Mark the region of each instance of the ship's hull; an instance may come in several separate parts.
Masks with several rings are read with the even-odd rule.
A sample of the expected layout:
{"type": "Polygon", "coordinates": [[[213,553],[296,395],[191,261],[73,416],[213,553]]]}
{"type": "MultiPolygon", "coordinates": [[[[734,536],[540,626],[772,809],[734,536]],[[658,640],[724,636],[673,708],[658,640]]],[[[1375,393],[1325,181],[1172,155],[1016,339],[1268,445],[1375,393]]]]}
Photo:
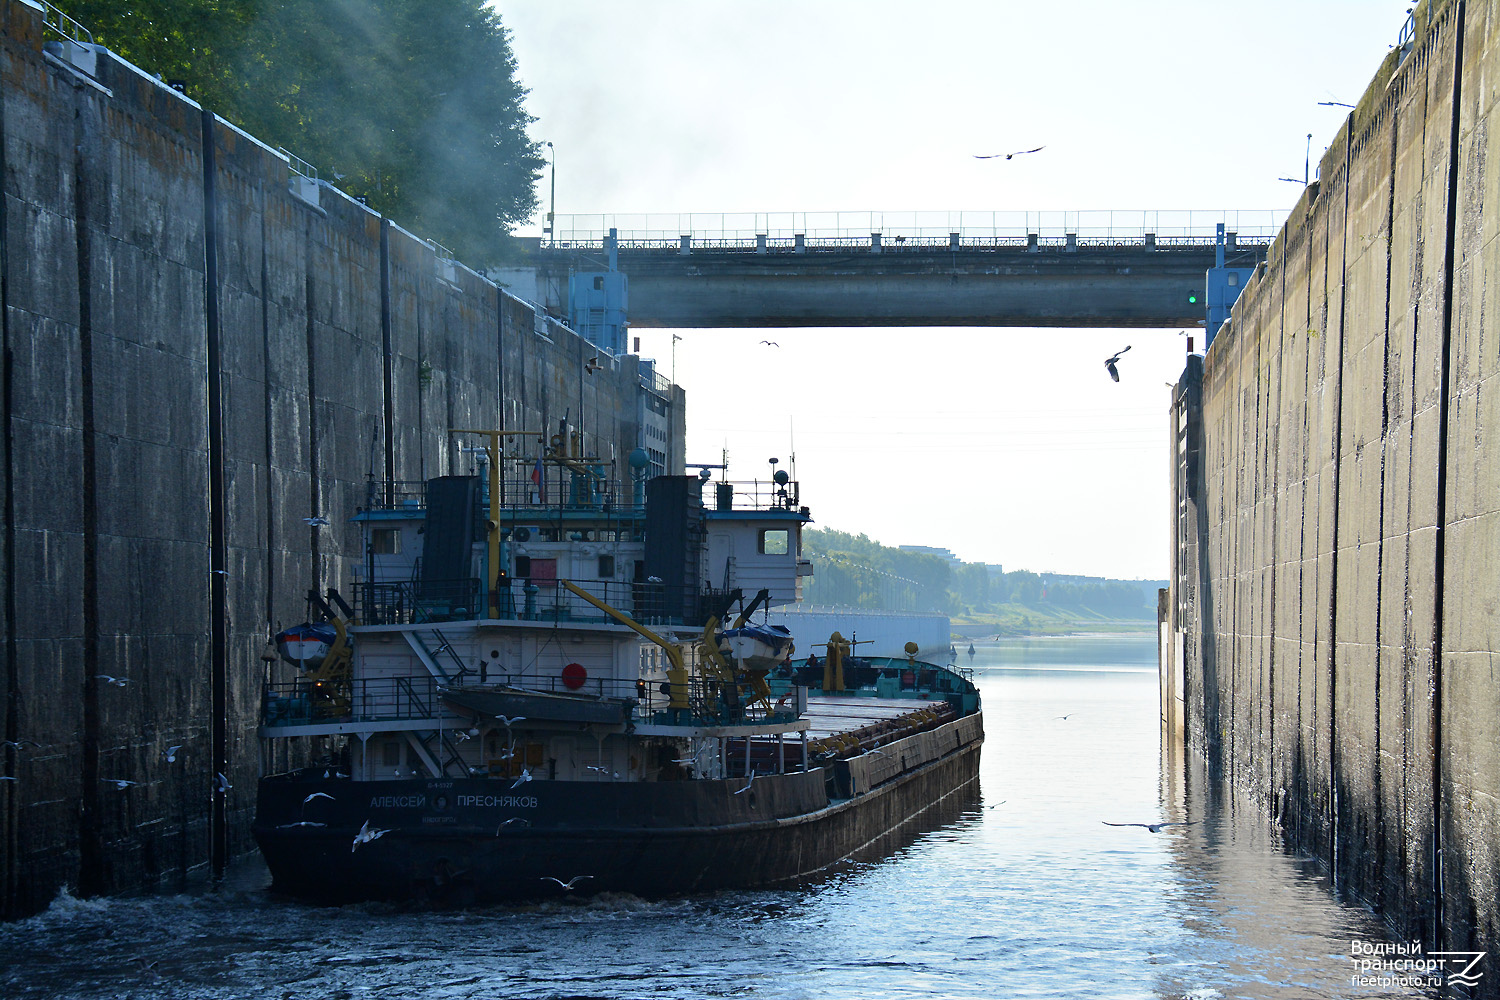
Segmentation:
{"type": "Polygon", "coordinates": [[[581,875],[576,892],[627,892],[647,897],[772,885],[803,879],[848,858],[865,858],[891,848],[905,832],[952,817],[963,804],[977,797],[982,724],[976,715],[888,747],[878,760],[842,763],[809,771],[744,779],[630,783],[532,781],[512,789],[510,783],[481,778],[374,782],[283,776],[262,780],[255,834],[280,892],[325,901],[422,898],[459,904],[561,895],[561,883],[581,875]],[[376,838],[355,844],[360,829],[387,831],[376,838]]]}

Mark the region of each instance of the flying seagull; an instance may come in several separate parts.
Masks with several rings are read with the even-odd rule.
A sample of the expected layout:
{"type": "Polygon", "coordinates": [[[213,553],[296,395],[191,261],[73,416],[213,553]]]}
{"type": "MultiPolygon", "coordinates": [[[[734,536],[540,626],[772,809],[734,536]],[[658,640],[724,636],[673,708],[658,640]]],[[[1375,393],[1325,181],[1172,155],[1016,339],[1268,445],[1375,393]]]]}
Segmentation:
{"type": "Polygon", "coordinates": [[[1119,351],[1105,361],[1105,365],[1113,381],[1119,382],[1119,376],[1116,365],[1122,355],[1130,350],[1132,346],[1128,345],[1125,348],[1119,351]]]}
{"type": "Polygon", "coordinates": [[[998,158],[1002,156],[1005,160],[1009,160],[1018,155],[1023,155],[1040,151],[1046,147],[1044,146],[1032,149],[1016,151],[1004,154],[974,155],[975,159],[987,159],[998,158]]]}
{"type": "Polygon", "coordinates": [[[233,787],[223,773],[217,773],[217,791],[221,793],[226,792],[233,787]]]}
{"type": "Polygon", "coordinates": [[[512,725],[521,721],[525,721],[525,717],[508,717],[502,714],[498,714],[494,717],[508,730],[512,725]]]}
{"type": "Polygon", "coordinates": [[[126,788],[137,784],[137,782],[124,779],[117,779],[103,778],[102,781],[116,785],[117,789],[122,790],[126,788]]]}
{"type": "Polygon", "coordinates": [[[757,773],[752,769],[745,784],[741,789],[734,792],[735,795],[741,794],[749,789],[753,783],[757,773]]]}
{"type": "Polygon", "coordinates": [[[320,792],[314,792],[305,797],[303,801],[304,806],[315,799],[322,798],[334,801],[334,797],[328,793],[320,792]]]}
{"type": "Polygon", "coordinates": [[[163,754],[165,761],[170,763],[176,761],[176,755],[178,751],[182,749],[182,745],[175,745],[168,748],[163,754]]]}
{"type": "Polygon", "coordinates": [[[109,684],[120,687],[124,687],[128,682],[128,678],[116,678],[110,675],[100,674],[96,674],[94,678],[103,680],[109,684]]]}
{"type": "Polygon", "coordinates": [[[326,526],[330,524],[329,520],[321,516],[312,516],[301,519],[311,527],[315,527],[326,526]]]}
{"type": "Polygon", "coordinates": [[[1139,827],[1144,828],[1154,834],[1158,833],[1165,827],[1176,825],[1196,825],[1192,822],[1164,822],[1151,824],[1143,823],[1114,823],[1106,821],[1101,821],[1106,825],[1117,827],[1139,827]]]}
{"type": "Polygon", "coordinates": [[[595,877],[591,875],[578,875],[565,882],[554,877],[541,877],[541,880],[546,880],[555,882],[565,891],[569,891],[573,890],[578,882],[585,879],[591,879],[595,877]]]}
{"type": "Polygon", "coordinates": [[[23,739],[16,741],[7,740],[5,741],[0,741],[0,744],[19,750],[28,745],[38,749],[42,748],[40,744],[30,740],[23,739]]]}
{"type": "Polygon", "coordinates": [[[530,821],[520,817],[511,817],[502,822],[497,829],[497,836],[501,829],[512,827],[526,828],[531,826],[530,821]]]}
{"type": "Polygon", "coordinates": [[[763,340],[759,343],[775,347],[780,347],[779,343],[767,340],[763,340]]]}
{"type": "Polygon", "coordinates": [[[300,827],[318,827],[316,828],[326,827],[326,823],[309,821],[300,821],[284,824],[280,824],[277,828],[282,829],[300,827]]]}
{"type": "Polygon", "coordinates": [[[351,850],[351,854],[362,844],[371,842],[389,832],[389,830],[371,828],[368,818],[355,836],[351,850]]]}
{"type": "Polygon", "coordinates": [[[525,783],[533,780],[533,777],[530,773],[528,768],[523,768],[521,774],[515,781],[511,787],[512,791],[525,783]]]}

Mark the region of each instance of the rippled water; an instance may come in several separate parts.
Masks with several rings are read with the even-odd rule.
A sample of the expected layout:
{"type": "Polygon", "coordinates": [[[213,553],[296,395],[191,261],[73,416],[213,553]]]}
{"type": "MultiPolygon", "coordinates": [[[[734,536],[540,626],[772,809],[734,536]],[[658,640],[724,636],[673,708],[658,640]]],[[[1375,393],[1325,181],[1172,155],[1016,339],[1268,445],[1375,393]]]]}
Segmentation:
{"type": "Polygon", "coordinates": [[[665,902],[607,897],[457,912],[419,912],[386,906],[312,907],[267,896],[264,870],[252,861],[240,865],[224,889],[204,895],[81,901],[64,897],[36,918],[0,926],[0,997],[555,998],[597,997],[938,998],[1070,997],[1271,998],[1418,996],[1412,992],[1353,988],[1350,943],[1384,937],[1366,911],[1337,904],[1313,868],[1281,854],[1251,811],[1213,802],[1178,763],[1164,768],[1159,750],[1154,639],[1148,636],[1051,639],[979,644],[972,663],[985,694],[987,740],[982,763],[982,802],[884,861],[854,866],[795,890],[726,893],[665,902]],[[1165,820],[1192,821],[1157,833],[1103,824],[1165,820]]]}

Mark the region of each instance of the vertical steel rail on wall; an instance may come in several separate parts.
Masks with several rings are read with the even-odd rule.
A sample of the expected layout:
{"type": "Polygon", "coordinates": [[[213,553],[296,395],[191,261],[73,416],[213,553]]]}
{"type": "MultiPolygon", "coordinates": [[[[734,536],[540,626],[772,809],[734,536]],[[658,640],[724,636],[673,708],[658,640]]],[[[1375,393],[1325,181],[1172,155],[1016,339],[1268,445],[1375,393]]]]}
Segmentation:
{"type": "Polygon", "coordinates": [[[211,648],[210,691],[212,771],[211,781],[210,862],[214,878],[222,876],[228,861],[228,836],[226,790],[215,776],[228,774],[227,705],[228,652],[227,617],[226,496],[222,385],[222,351],[218,293],[217,217],[215,134],[215,114],[205,108],[202,113],[202,152],[204,179],[205,328],[207,353],[207,402],[209,495],[208,500],[209,529],[211,648]]]}
{"type": "Polygon", "coordinates": [[[90,223],[85,164],[90,151],[86,128],[87,117],[82,101],[75,102],[73,180],[75,260],[78,299],[77,328],[79,347],[81,542],[83,696],[79,844],[79,892],[98,893],[105,889],[104,841],[99,766],[100,729],[99,678],[92,668],[99,660],[98,532],[96,427],[94,401],[92,303],[92,255],[89,238],[90,223]]]}
{"type": "MultiPolygon", "coordinates": [[[[12,424],[14,358],[11,346],[12,334],[9,309],[7,201],[4,181],[10,177],[5,152],[6,122],[4,97],[0,94],[0,420],[4,421],[0,444],[3,449],[3,495],[0,499],[0,514],[3,518],[3,567],[0,571],[3,590],[5,691],[4,738],[11,741],[20,740],[20,703],[15,616],[16,610],[14,447],[12,424]]],[[[0,793],[5,805],[3,823],[4,865],[0,919],[18,915],[19,870],[17,860],[19,843],[17,790],[14,782],[0,782],[0,793]]],[[[6,776],[15,776],[19,750],[14,744],[6,746],[3,758],[6,776]]]]}
{"type": "Polygon", "coordinates": [[[1443,264],[1443,292],[1439,383],[1435,536],[1434,545],[1434,614],[1432,644],[1431,774],[1432,802],[1431,940],[1437,948],[1448,947],[1445,931],[1444,827],[1442,715],[1444,704],[1443,661],[1447,494],[1453,307],[1461,130],[1461,105],[1466,3],[1458,0],[1455,11],[1454,75],[1452,83],[1445,240],[1443,264]]]}

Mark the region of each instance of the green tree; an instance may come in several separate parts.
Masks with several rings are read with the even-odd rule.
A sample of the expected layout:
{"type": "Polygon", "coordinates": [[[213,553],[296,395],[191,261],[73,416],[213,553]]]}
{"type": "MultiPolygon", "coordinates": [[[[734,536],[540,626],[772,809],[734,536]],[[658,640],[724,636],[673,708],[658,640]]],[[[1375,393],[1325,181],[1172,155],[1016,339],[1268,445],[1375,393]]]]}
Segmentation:
{"type": "Polygon", "coordinates": [[[472,264],[489,264],[510,256],[509,229],[533,211],[543,158],[526,130],[533,120],[526,112],[508,35],[496,12],[473,0],[63,0],[65,11],[93,32],[97,40],[149,71],[183,81],[188,95],[273,146],[282,146],[319,169],[320,177],[357,196],[407,229],[443,244],[472,264]]]}

